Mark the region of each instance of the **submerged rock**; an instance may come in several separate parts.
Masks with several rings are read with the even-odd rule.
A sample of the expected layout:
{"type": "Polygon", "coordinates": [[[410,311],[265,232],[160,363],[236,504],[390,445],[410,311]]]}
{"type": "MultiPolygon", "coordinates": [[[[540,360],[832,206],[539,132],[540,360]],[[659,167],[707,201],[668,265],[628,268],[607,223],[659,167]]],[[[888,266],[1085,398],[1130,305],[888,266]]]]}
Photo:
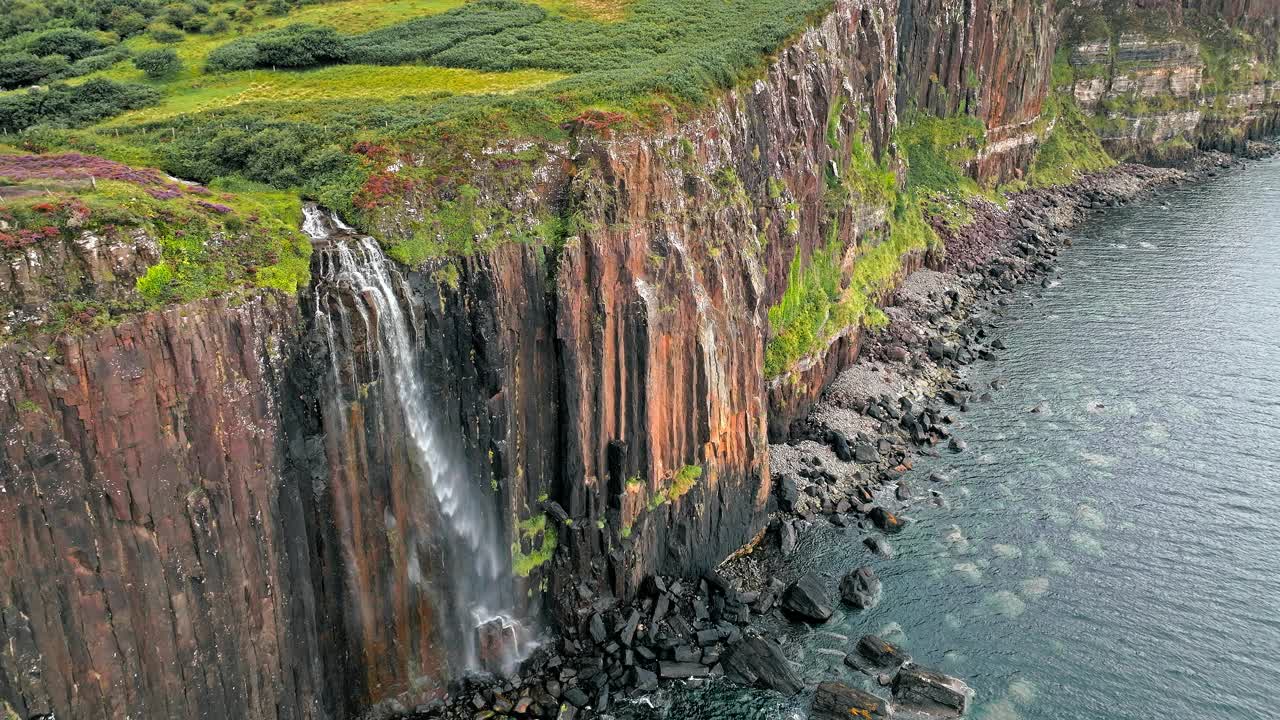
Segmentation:
{"type": "Polygon", "coordinates": [[[863,539],[863,544],[870,550],[877,555],[883,558],[892,558],[894,554],[892,546],[883,538],[877,535],[872,535],[863,539]]]}
{"type": "Polygon", "coordinates": [[[841,598],[843,602],[857,609],[865,609],[873,607],[878,603],[882,587],[881,582],[871,566],[862,566],[847,574],[841,581],[839,589],[841,598]]]}

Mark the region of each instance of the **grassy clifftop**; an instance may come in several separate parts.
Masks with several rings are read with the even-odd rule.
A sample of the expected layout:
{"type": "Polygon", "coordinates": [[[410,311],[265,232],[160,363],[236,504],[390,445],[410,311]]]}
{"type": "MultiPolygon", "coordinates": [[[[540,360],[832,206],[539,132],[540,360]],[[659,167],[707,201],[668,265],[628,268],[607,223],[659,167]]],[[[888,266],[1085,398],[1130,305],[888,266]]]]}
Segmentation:
{"type": "MultiPolygon", "coordinates": [[[[319,197],[346,210],[361,181],[361,158],[350,150],[359,141],[383,145],[430,140],[432,127],[453,122],[455,132],[543,136],[559,134],[563,123],[593,109],[638,118],[657,106],[693,106],[759,68],[767,55],[829,4],[826,0],[731,0],[709,4],[687,0],[394,0],[343,0],[297,5],[246,1],[215,3],[187,25],[175,26],[171,17],[160,15],[122,39],[117,29],[33,30],[13,35],[0,44],[0,82],[6,63],[64,68],[42,77],[39,69],[11,73],[10,90],[0,95],[0,127],[31,150],[71,148],[139,165],[150,165],[201,183],[231,175],[319,197]],[[54,51],[72,52],[79,56],[67,67],[54,51]],[[44,84],[41,90],[22,89],[28,80],[44,84]]],[[[76,22],[73,18],[52,18],[49,27],[76,22]]]]}
{"type": "MultiPolygon", "coordinates": [[[[196,235],[207,238],[244,216],[298,225],[300,197],[316,198],[356,222],[413,187],[429,187],[441,200],[432,226],[389,242],[393,255],[405,262],[475,250],[472,242],[455,242],[488,218],[475,204],[468,160],[500,138],[564,142],[571,126],[612,127],[693,109],[762,68],[768,56],[827,8],[831,0],[729,0],[707,3],[691,0],[245,0],[113,3],[12,0],[13,9],[0,24],[0,147],[10,161],[0,168],[0,204],[16,231],[39,220],[25,205],[37,186],[59,203],[74,197],[103,213],[113,202],[132,209],[130,223],[165,236],[164,258],[137,282],[140,296],[149,303],[181,300],[245,284],[291,289],[306,281],[305,252],[281,234],[259,244],[266,254],[240,262],[193,238],[178,243],[166,226],[213,227],[196,235]],[[154,169],[219,192],[219,205],[237,208],[224,216],[180,199],[156,198],[101,175],[103,162],[154,169]],[[12,171],[27,152],[60,157],[63,166],[81,162],[74,184],[12,171]],[[271,212],[239,209],[266,204],[271,212]]],[[[527,168],[539,159],[519,152],[502,162],[527,168]]]]}

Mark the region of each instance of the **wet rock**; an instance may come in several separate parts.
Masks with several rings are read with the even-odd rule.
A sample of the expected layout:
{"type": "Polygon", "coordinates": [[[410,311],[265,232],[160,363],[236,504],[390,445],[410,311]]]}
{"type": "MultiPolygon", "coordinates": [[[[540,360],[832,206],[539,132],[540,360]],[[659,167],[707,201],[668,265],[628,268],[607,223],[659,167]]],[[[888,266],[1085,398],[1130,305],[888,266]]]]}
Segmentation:
{"type": "Polygon", "coordinates": [[[838,682],[828,681],[818,685],[810,710],[810,720],[849,720],[849,718],[876,718],[888,716],[893,712],[886,701],[873,695],[838,682]]]}
{"type": "Polygon", "coordinates": [[[915,666],[909,666],[902,669],[895,678],[893,688],[894,697],[905,706],[925,712],[946,717],[957,717],[966,713],[974,693],[964,682],[957,678],[915,666]]]}
{"type": "Polygon", "coordinates": [[[911,493],[908,485],[904,482],[899,482],[895,490],[895,495],[898,500],[903,501],[911,499],[911,493]]]}
{"type": "Polygon", "coordinates": [[[845,657],[845,663],[850,666],[869,674],[892,673],[911,661],[911,657],[897,646],[887,642],[875,635],[866,635],[859,639],[854,652],[845,657]]]}
{"type": "Polygon", "coordinates": [[[894,554],[892,546],[882,537],[876,535],[872,535],[863,539],[863,544],[876,555],[885,558],[892,558],[894,554]]]}
{"type": "Polygon", "coordinates": [[[828,621],[833,613],[832,603],[828,597],[820,577],[811,571],[789,586],[783,596],[782,608],[794,617],[810,622],[820,623],[828,621]]]}
{"type": "Polygon", "coordinates": [[[870,510],[869,517],[878,529],[888,534],[895,534],[902,531],[905,524],[899,517],[879,506],[875,506],[870,510]]]}
{"type": "Polygon", "coordinates": [[[602,617],[598,612],[592,616],[589,625],[589,631],[594,641],[598,644],[603,644],[608,637],[602,617]]]}
{"type": "Polygon", "coordinates": [[[709,668],[698,662],[663,661],[659,663],[658,675],[664,679],[685,679],[709,676],[709,668]]]}
{"type": "Polygon", "coordinates": [[[589,698],[581,688],[575,686],[566,689],[563,694],[563,699],[575,707],[580,708],[586,706],[589,702],[589,698]]]}
{"type": "Polygon", "coordinates": [[[785,696],[791,697],[804,689],[803,681],[792,667],[776,643],[759,636],[751,636],[734,645],[723,659],[723,666],[727,677],[743,684],[777,691],[785,696]]]}
{"type": "Polygon", "coordinates": [[[841,600],[845,603],[857,609],[865,609],[873,607],[877,604],[881,591],[881,582],[871,566],[862,566],[847,574],[841,581],[839,588],[841,600]]]}
{"type": "Polygon", "coordinates": [[[658,685],[658,679],[656,673],[642,667],[636,666],[631,669],[628,679],[628,684],[634,688],[641,691],[651,691],[656,689],[658,685]]]}
{"type": "Polygon", "coordinates": [[[952,437],[949,442],[948,446],[951,451],[957,453],[962,452],[968,447],[967,442],[959,438],[952,437]]]}
{"type": "Polygon", "coordinates": [[[620,632],[620,639],[623,645],[628,647],[632,646],[641,615],[638,610],[633,609],[620,632]]]}

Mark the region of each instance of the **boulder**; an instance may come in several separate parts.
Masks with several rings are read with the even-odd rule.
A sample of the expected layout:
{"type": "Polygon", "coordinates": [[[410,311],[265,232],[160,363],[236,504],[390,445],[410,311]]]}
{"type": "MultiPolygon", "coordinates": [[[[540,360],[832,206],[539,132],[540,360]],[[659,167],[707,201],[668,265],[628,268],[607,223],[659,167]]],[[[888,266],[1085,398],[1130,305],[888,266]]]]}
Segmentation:
{"type": "Polygon", "coordinates": [[[849,444],[847,438],[843,433],[833,430],[829,430],[826,436],[827,442],[838,459],[845,462],[852,461],[854,456],[849,444]]]}
{"type": "Polygon", "coordinates": [[[876,696],[835,681],[828,681],[818,685],[811,707],[809,716],[811,720],[849,720],[849,718],[877,718],[890,716],[892,710],[886,701],[876,696]]]}
{"type": "Polygon", "coordinates": [[[841,581],[839,588],[841,600],[845,603],[857,609],[867,609],[875,606],[879,599],[881,591],[881,583],[873,569],[869,566],[862,566],[847,574],[841,581]]]}
{"type": "Polygon", "coordinates": [[[658,685],[657,676],[655,673],[640,666],[636,666],[631,669],[628,681],[631,686],[640,691],[651,691],[656,689],[658,685]]]}
{"type": "Polygon", "coordinates": [[[891,674],[911,660],[910,656],[899,647],[889,643],[874,635],[866,635],[859,640],[853,653],[848,654],[845,659],[845,664],[872,675],[884,673],[891,674]]]}
{"type": "Polygon", "coordinates": [[[800,497],[800,492],[797,481],[793,475],[789,474],[783,474],[780,479],[778,486],[778,495],[779,503],[782,509],[789,512],[794,511],[796,503],[800,497]]]}
{"type": "Polygon", "coordinates": [[[875,446],[868,444],[859,444],[853,448],[853,458],[860,463],[877,463],[881,460],[879,453],[875,446]]]}
{"type": "Polygon", "coordinates": [[[750,636],[733,645],[723,659],[723,665],[727,676],[743,684],[773,690],[790,697],[804,690],[804,682],[789,663],[776,643],[759,636],[750,636]]]}
{"type": "Polygon", "coordinates": [[[833,613],[832,603],[828,597],[820,577],[811,571],[789,586],[783,596],[782,608],[791,615],[805,621],[819,623],[828,621],[833,613]]]}
{"type": "Polygon", "coordinates": [[[875,506],[870,511],[869,516],[873,523],[883,532],[890,534],[898,533],[902,530],[905,524],[902,520],[892,513],[879,506],[875,506]]]}
{"type": "Polygon", "coordinates": [[[908,666],[899,671],[894,681],[893,690],[894,697],[905,706],[927,713],[944,717],[958,717],[966,713],[974,693],[964,682],[957,678],[915,666],[908,666]]]}

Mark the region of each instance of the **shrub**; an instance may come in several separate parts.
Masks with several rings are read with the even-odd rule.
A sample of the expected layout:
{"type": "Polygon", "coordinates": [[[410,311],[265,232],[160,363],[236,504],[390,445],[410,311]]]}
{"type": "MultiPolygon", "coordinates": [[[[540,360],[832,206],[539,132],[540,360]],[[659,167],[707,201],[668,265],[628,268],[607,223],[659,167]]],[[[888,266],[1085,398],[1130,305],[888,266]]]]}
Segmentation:
{"type": "Polygon", "coordinates": [[[58,84],[44,90],[0,96],[0,131],[17,132],[39,124],[67,126],[79,126],[158,102],[161,93],[144,85],[119,83],[104,79],[96,78],[77,86],[58,84]]]}
{"type": "Polygon", "coordinates": [[[167,44],[173,44],[181,42],[185,37],[184,33],[171,25],[163,24],[159,24],[151,27],[148,33],[151,39],[158,43],[167,44]]]}
{"type": "Polygon", "coordinates": [[[30,53],[23,52],[0,55],[0,87],[7,90],[32,85],[66,67],[66,62],[49,62],[30,53]]]}
{"type": "Polygon", "coordinates": [[[302,24],[294,24],[287,27],[232,41],[210,53],[206,61],[206,67],[211,73],[274,67],[291,68],[303,68],[342,62],[348,58],[346,40],[331,27],[302,24]]]}
{"type": "Polygon", "coordinates": [[[147,77],[153,80],[158,80],[174,76],[181,72],[183,65],[176,52],[169,47],[142,52],[133,59],[134,66],[145,73],[147,77]]]}
{"type": "Polygon", "coordinates": [[[37,56],[62,55],[73,61],[91,55],[105,46],[104,42],[95,35],[82,30],[70,28],[57,28],[38,33],[26,41],[26,49],[37,56]]]}
{"type": "MultiPolygon", "coordinates": [[[[448,12],[397,24],[351,38],[350,45],[352,60],[359,63],[388,65],[421,62],[470,38],[492,35],[500,31],[515,28],[527,28],[546,19],[547,15],[543,8],[511,0],[480,0],[448,12]]],[[[498,54],[505,56],[511,54],[502,47],[498,54]]]]}
{"type": "Polygon", "coordinates": [[[230,21],[225,17],[218,17],[209,21],[202,26],[200,32],[207,35],[216,35],[228,32],[230,29],[230,21]]]}
{"type": "Polygon", "coordinates": [[[113,9],[107,17],[107,26],[122,37],[127,37],[141,33],[147,29],[147,18],[138,11],[121,6],[113,9]]]}
{"type": "Polygon", "coordinates": [[[100,71],[109,69],[117,63],[130,57],[130,52],[124,48],[116,48],[87,57],[72,63],[64,72],[60,73],[60,77],[77,77],[100,71]]]}

